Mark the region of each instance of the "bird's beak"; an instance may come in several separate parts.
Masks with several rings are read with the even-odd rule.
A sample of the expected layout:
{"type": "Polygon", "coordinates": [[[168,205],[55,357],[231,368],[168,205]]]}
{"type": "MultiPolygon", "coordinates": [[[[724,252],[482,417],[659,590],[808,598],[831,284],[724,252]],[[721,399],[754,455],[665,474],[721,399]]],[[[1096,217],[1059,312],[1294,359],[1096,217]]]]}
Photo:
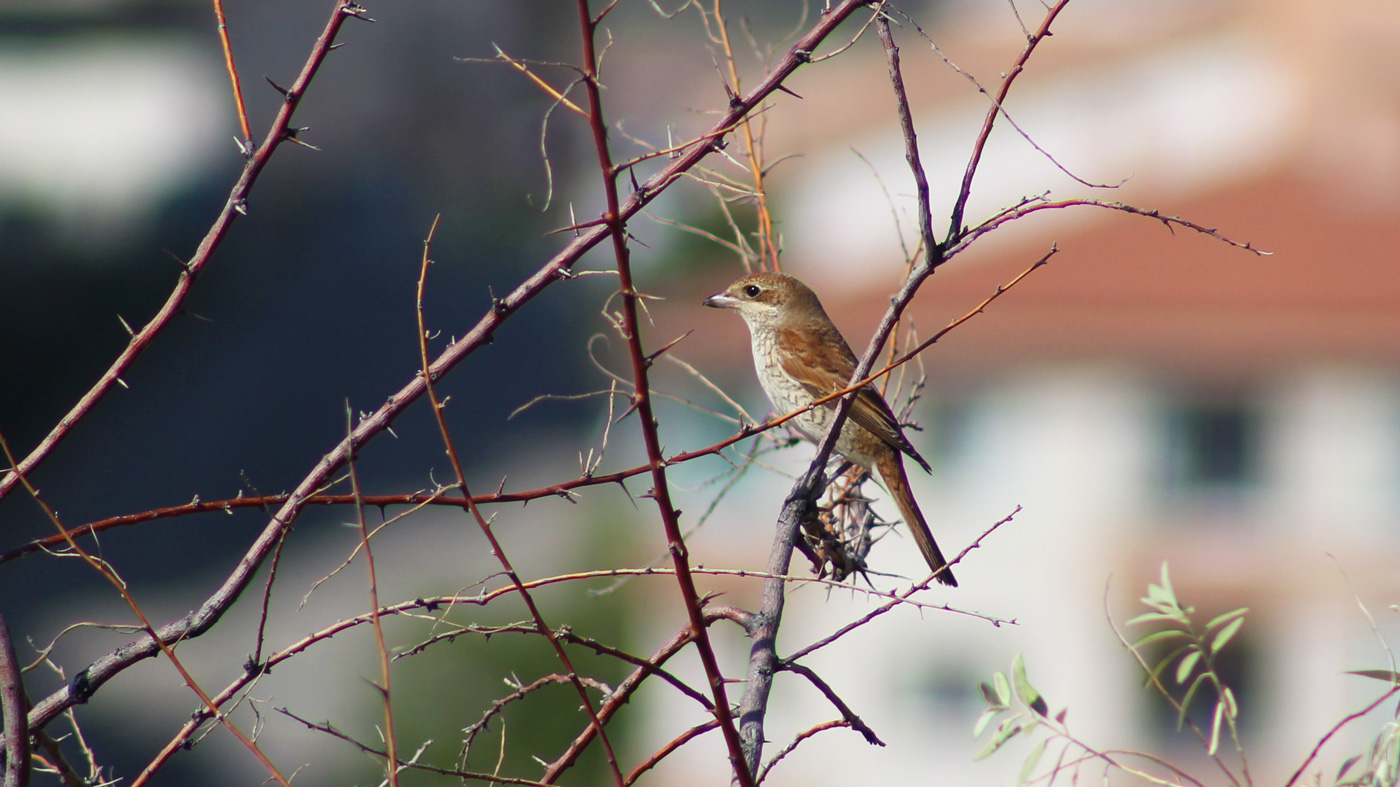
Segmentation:
{"type": "Polygon", "coordinates": [[[703,305],[715,308],[734,308],[738,305],[739,301],[725,292],[721,292],[708,297],[703,303],[703,305]]]}

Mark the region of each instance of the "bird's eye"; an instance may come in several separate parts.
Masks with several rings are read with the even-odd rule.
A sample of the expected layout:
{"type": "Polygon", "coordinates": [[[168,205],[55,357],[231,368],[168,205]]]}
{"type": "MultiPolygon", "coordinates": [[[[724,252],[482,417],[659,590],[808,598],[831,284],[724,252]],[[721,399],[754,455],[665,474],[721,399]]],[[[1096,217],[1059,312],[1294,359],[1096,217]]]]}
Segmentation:
{"type": "Polygon", "coordinates": [[[761,292],[761,288],[756,285],[752,284],[745,287],[743,291],[746,296],[752,298],[756,297],[761,292]]]}

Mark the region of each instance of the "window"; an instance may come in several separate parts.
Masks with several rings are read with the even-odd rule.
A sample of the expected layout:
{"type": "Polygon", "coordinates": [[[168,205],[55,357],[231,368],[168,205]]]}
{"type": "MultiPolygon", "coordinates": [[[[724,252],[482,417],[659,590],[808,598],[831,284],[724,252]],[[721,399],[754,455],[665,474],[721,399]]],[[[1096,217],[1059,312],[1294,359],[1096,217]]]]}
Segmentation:
{"type": "Polygon", "coordinates": [[[1259,475],[1259,416],[1243,402],[1182,403],[1168,411],[1165,426],[1165,452],[1164,463],[1165,487],[1170,496],[1182,502],[1237,502],[1256,485],[1259,475]]]}

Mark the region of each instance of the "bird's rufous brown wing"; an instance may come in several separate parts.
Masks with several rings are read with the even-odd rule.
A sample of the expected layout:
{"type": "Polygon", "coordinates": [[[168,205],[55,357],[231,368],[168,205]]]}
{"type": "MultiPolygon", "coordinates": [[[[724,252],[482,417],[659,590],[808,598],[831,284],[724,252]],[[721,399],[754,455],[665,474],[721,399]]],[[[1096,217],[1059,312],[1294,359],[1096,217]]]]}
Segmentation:
{"type": "MultiPolygon", "coordinates": [[[[777,332],[778,355],[784,372],[804,386],[813,396],[823,397],[847,387],[857,361],[846,342],[834,328],[801,330],[781,330],[777,332]]],[[[895,449],[911,456],[927,471],[929,467],[904,436],[893,413],[885,401],[874,388],[867,386],[857,392],[848,417],[895,449]]]]}

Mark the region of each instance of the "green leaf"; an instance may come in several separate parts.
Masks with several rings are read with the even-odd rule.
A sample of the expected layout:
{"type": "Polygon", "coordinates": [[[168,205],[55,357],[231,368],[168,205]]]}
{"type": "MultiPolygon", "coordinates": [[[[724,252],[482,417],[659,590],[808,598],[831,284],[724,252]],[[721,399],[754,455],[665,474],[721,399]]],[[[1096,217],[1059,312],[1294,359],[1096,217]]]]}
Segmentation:
{"type": "Polygon", "coordinates": [[[1220,732],[1223,722],[1223,712],[1225,705],[1224,700],[1217,702],[1213,717],[1211,735],[1208,748],[1208,754],[1212,757],[1216,755],[1219,746],[1220,732]]]}
{"type": "Polygon", "coordinates": [[[1013,717],[1004,720],[998,727],[988,744],[973,758],[977,760],[984,759],[994,753],[1013,737],[1023,731],[1020,720],[1013,717]]]}
{"type": "Polygon", "coordinates": [[[1238,707],[1233,692],[1229,686],[1221,686],[1221,694],[1225,703],[1227,704],[1227,708],[1226,712],[1229,718],[1233,720],[1238,718],[1238,707]]]}
{"type": "Polygon", "coordinates": [[[1192,682],[1181,702],[1180,709],[1178,714],[1177,727],[1178,731],[1182,729],[1191,703],[1198,688],[1205,682],[1208,677],[1207,673],[1202,673],[1192,682]]]}
{"type": "Polygon", "coordinates": [[[1044,717],[1048,716],[1048,705],[1042,696],[1030,683],[1028,679],[1022,654],[1018,653],[1013,660],[1012,670],[1016,693],[1027,707],[1039,716],[1044,717]]]}
{"type": "Polygon", "coordinates": [[[1244,623],[1244,617],[1238,617],[1231,622],[1216,635],[1210,646],[1212,654],[1218,653],[1235,635],[1244,623]]]}
{"type": "Polygon", "coordinates": [[[1206,626],[1206,630],[1212,629],[1233,618],[1242,616],[1248,612],[1248,607],[1243,607],[1221,614],[1210,621],[1206,626]]]}
{"type": "Polygon", "coordinates": [[[1345,673],[1371,678],[1394,684],[1400,683],[1400,673],[1390,670],[1372,669],[1374,670],[1367,670],[1349,671],[1345,673]]]}
{"type": "Polygon", "coordinates": [[[993,718],[1006,711],[1005,709],[997,708],[989,708],[980,715],[974,727],[973,734],[974,738],[979,738],[993,718]]]}
{"type": "Polygon", "coordinates": [[[1133,625],[1148,622],[1159,621],[1182,622],[1183,618],[1178,614],[1174,613],[1156,612],[1150,612],[1138,615],[1128,620],[1125,625],[1133,625]]]}
{"type": "Polygon", "coordinates": [[[1171,664],[1176,661],[1177,657],[1181,654],[1195,647],[1194,643],[1188,643],[1180,646],[1169,653],[1160,660],[1149,672],[1145,683],[1149,685],[1155,680],[1160,678],[1160,674],[1171,664]]]}
{"type": "Polygon", "coordinates": [[[1174,629],[1165,629],[1146,635],[1132,644],[1133,649],[1141,649],[1155,642],[1167,639],[1182,637],[1187,637],[1187,633],[1174,629]]]}
{"type": "Polygon", "coordinates": [[[1147,596],[1141,597],[1138,600],[1144,605],[1163,612],[1168,612],[1176,608],[1171,599],[1165,596],[1163,591],[1157,585],[1149,585],[1147,596]]]}
{"type": "Polygon", "coordinates": [[[1044,752],[1048,739],[1043,739],[1035,745],[1027,756],[1021,768],[1018,778],[1018,784],[1023,784],[1027,783],[1031,774],[1044,752]]]}
{"type": "Polygon", "coordinates": [[[998,672],[993,675],[994,688],[1001,705],[1009,707],[1011,702],[1012,696],[1009,683],[1006,677],[1003,673],[998,672]]]}
{"type": "Polygon", "coordinates": [[[1202,654],[1201,651],[1193,646],[1191,650],[1178,662],[1175,676],[1176,684],[1184,684],[1191,675],[1202,654]]]}
{"type": "Polygon", "coordinates": [[[982,682],[978,685],[984,700],[992,709],[1004,709],[1009,707],[997,697],[995,691],[992,686],[985,682],[982,682]]]}

